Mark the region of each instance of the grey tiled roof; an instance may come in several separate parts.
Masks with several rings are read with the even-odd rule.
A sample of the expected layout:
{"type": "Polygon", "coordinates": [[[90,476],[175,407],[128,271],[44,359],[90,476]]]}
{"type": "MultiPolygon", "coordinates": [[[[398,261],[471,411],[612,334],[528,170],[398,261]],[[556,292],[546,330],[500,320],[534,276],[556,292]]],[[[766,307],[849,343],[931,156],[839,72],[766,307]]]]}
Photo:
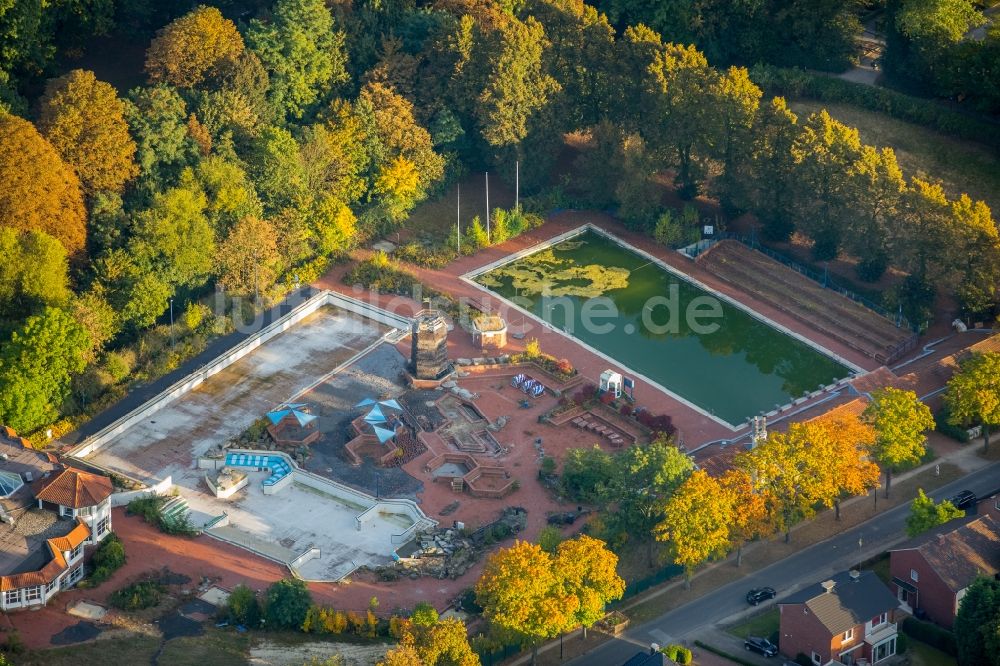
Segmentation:
{"type": "Polygon", "coordinates": [[[871,571],[863,571],[856,580],[851,578],[849,572],[838,573],[831,579],[835,584],[832,590],[827,592],[820,583],[812,585],[784,600],[781,604],[805,604],[828,630],[833,635],[841,633],[859,624],[863,624],[874,617],[896,608],[899,602],[882,581],[871,571]]]}

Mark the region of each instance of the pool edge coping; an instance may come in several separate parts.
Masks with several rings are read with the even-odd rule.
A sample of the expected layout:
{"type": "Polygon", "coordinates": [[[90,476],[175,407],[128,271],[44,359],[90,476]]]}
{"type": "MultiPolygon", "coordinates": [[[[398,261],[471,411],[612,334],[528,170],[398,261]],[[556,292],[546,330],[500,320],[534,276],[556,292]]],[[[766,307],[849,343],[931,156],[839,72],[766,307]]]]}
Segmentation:
{"type": "MultiPolygon", "coordinates": [[[[804,344],[848,369],[850,374],[819,390],[828,391],[841,387],[849,381],[865,375],[870,372],[812,340],[771,319],[742,302],[716,289],[591,222],[587,222],[580,226],[549,238],[460,275],[459,278],[479,290],[501,300],[510,307],[535,320],[542,326],[571,340],[603,359],[624,369],[687,407],[734,432],[748,428],[751,417],[747,417],[747,423],[738,426],[723,419],[605,353],[579,338],[558,328],[507,298],[475,281],[476,277],[590,231],[602,236],[657,265],[677,278],[682,280],[742,311],[758,321],[804,344]]],[[[780,413],[793,406],[800,396],[781,406],[776,412],[780,413]]]]}

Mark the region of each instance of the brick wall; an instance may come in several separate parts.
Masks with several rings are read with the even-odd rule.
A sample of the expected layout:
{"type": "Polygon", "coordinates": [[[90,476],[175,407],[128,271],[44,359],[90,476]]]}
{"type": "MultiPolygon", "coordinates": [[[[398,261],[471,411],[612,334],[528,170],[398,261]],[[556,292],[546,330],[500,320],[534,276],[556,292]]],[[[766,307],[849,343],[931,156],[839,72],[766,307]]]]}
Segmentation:
{"type": "Polygon", "coordinates": [[[779,645],[781,653],[790,658],[794,659],[799,653],[803,653],[811,657],[813,650],[821,655],[824,663],[831,659],[831,636],[826,628],[804,604],[779,604],[780,616],[779,645]]]}
{"type": "MultiPolygon", "coordinates": [[[[916,549],[891,551],[890,562],[890,570],[891,576],[907,582],[918,589],[916,606],[910,598],[908,602],[913,609],[922,608],[930,620],[942,626],[950,629],[954,623],[955,595],[916,549]],[[917,571],[919,580],[914,582],[911,578],[911,569],[917,571]]],[[[890,589],[898,595],[898,586],[890,583],[890,589]]]]}

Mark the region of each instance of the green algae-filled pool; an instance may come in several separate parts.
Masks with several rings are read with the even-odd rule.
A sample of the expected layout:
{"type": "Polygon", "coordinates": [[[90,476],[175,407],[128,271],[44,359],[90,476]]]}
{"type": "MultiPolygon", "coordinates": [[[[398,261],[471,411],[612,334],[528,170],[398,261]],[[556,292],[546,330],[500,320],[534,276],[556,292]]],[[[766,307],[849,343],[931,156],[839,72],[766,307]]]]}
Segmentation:
{"type": "Polygon", "coordinates": [[[687,281],[610,238],[589,229],[573,237],[475,276],[476,282],[650,380],[720,420],[734,426],[850,374],[850,369],[830,356],[687,281]]]}

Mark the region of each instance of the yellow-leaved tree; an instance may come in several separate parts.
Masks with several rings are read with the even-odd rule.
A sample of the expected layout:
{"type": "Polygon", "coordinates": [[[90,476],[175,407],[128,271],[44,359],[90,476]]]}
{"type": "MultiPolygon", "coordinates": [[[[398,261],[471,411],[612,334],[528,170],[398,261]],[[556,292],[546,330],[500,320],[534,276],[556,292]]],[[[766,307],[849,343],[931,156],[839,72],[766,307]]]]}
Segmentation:
{"type": "Polygon", "coordinates": [[[173,21],[159,31],[147,51],[145,67],[151,83],[165,82],[181,88],[195,87],[209,76],[216,74],[222,66],[235,61],[244,52],[244,42],[234,23],[224,17],[216,7],[200,6],[173,21]]]}
{"type": "Polygon", "coordinates": [[[862,415],[863,420],[874,428],[875,440],[872,446],[872,456],[885,473],[885,497],[889,496],[893,467],[903,464],[917,464],[925,453],[926,431],[934,428],[934,420],[929,408],[921,402],[914,392],[888,387],[872,392],[871,401],[862,415]]]}
{"type": "Polygon", "coordinates": [[[581,534],[577,538],[561,542],[555,552],[554,567],[562,579],[563,590],[574,598],[573,624],[582,626],[586,638],[586,630],[604,616],[606,604],[623,596],[626,583],[617,573],[618,556],[608,549],[603,541],[581,534]]]}
{"type": "Polygon", "coordinates": [[[49,81],[40,103],[39,128],[66,163],[74,168],[87,194],[102,190],[121,192],[127,182],[138,174],[139,170],[135,161],[136,145],[131,136],[125,117],[125,103],[117,97],[115,88],[106,82],[98,81],[92,71],[76,69],[63,76],[49,81]]]}
{"type": "Polygon", "coordinates": [[[876,440],[875,430],[871,425],[863,421],[855,414],[841,410],[835,410],[808,423],[816,440],[822,439],[825,443],[821,449],[827,455],[825,468],[834,491],[832,498],[835,510],[835,519],[840,520],[840,503],[843,498],[865,494],[879,485],[880,469],[872,458],[872,449],[876,440]]]}
{"type": "Polygon", "coordinates": [[[452,618],[442,620],[436,619],[436,613],[434,619],[414,617],[404,621],[399,625],[400,635],[399,645],[388,653],[378,666],[393,666],[397,664],[406,664],[406,666],[480,666],[480,660],[469,644],[467,630],[464,623],[460,619],[452,618]]]}
{"type": "Polygon", "coordinates": [[[694,471],[664,503],[663,511],[664,519],[653,529],[657,540],[668,542],[668,551],[674,563],[684,568],[686,586],[690,587],[691,576],[695,568],[708,560],[724,556],[728,551],[732,538],[730,529],[734,508],[731,496],[725,492],[720,481],[701,469],[694,471]]]}
{"type": "Polygon", "coordinates": [[[736,566],[742,566],[742,548],[748,541],[771,534],[775,528],[772,516],[773,499],[766,488],[756,488],[752,479],[745,471],[738,469],[731,469],[719,479],[724,492],[728,494],[734,508],[731,516],[730,531],[730,540],[737,553],[736,566]]]}
{"type": "Polygon", "coordinates": [[[73,170],[67,167],[51,144],[43,137],[31,123],[17,116],[0,112],[0,188],[0,224],[21,231],[42,231],[60,241],[70,256],[83,250],[86,238],[86,214],[79,181],[73,170]]]}

